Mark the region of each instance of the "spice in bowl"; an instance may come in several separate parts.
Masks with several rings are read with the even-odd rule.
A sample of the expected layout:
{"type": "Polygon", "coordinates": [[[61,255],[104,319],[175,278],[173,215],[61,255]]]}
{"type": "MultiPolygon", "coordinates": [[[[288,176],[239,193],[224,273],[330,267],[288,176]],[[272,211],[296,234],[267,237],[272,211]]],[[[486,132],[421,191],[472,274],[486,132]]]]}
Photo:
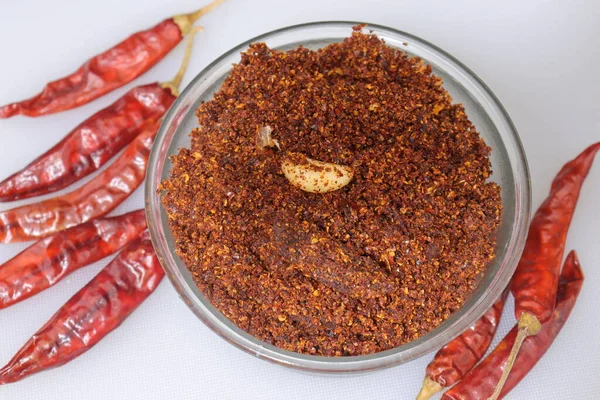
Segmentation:
{"type": "Polygon", "coordinates": [[[490,148],[484,143],[460,104],[453,104],[439,77],[432,74],[431,67],[357,28],[347,40],[313,51],[302,47],[289,51],[274,50],[261,43],[251,45],[211,100],[200,105],[196,113],[200,126],[191,133],[192,144],[174,156],[170,178],[162,182],[162,199],[179,256],[186,264],[200,290],[215,307],[240,328],[263,341],[290,351],[323,356],[351,356],[375,353],[407,343],[436,328],[465,303],[494,254],[495,236],[502,210],[499,185],[488,181],[491,173],[490,148]]]}

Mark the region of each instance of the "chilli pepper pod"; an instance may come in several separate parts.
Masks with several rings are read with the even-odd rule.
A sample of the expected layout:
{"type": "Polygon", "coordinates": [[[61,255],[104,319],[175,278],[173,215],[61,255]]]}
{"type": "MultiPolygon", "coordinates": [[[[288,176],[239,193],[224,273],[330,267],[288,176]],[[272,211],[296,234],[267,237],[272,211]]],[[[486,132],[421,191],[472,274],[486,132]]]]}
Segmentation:
{"type": "Polygon", "coordinates": [[[542,324],[552,317],[561,264],[564,253],[566,238],[583,183],[592,165],[594,158],[600,147],[600,142],[588,147],[577,157],[563,166],[552,183],[549,195],[537,211],[531,222],[525,247],[521,258],[509,287],[515,299],[515,315],[519,323],[519,333],[499,384],[491,399],[497,399],[505,380],[508,376],[524,339],[529,336],[537,334],[542,324]]]}
{"type": "Polygon", "coordinates": [[[72,74],[50,83],[37,95],[29,99],[0,107],[0,118],[8,118],[18,114],[33,117],[51,114],[81,106],[109,92],[126,84],[141,75],[163,58],[188,34],[192,31],[192,26],[195,21],[219,5],[224,0],[215,0],[197,11],[172,17],[147,30],[135,33],[120,43],[104,52],[91,58],[72,74]]]}
{"type": "Polygon", "coordinates": [[[432,361],[427,367],[425,379],[417,400],[427,400],[436,393],[455,384],[477,364],[485,354],[491,343],[497,330],[509,290],[506,288],[498,300],[484,315],[462,334],[448,343],[437,352],[432,361]]]}
{"type": "MultiPolygon", "coordinates": [[[[502,398],[520,382],[546,352],[566,322],[574,306],[584,281],[584,277],[575,252],[571,252],[566,259],[557,290],[554,310],[549,320],[543,324],[541,329],[537,335],[528,337],[524,340],[514,368],[512,369],[498,398],[502,398]]],[[[444,394],[441,400],[485,400],[491,396],[504,370],[514,343],[518,335],[519,328],[517,324],[503,339],[493,351],[476,367],[470,372],[456,385],[444,394]]]]}
{"type": "Polygon", "coordinates": [[[0,309],[5,308],[35,295],[55,284],[69,274],[82,267],[90,264],[114,253],[139,236],[147,228],[144,210],[139,210],[115,217],[93,220],[50,236],[37,242],[10,260],[0,266],[0,309]]]}
{"type": "Polygon", "coordinates": [[[70,193],[35,203],[0,212],[0,243],[7,243],[31,240],[37,238],[41,238],[88,221],[97,217],[107,214],[124,201],[142,182],[144,178],[148,159],[160,121],[156,121],[150,124],[124,151],[109,167],[84,185],[70,193]]]}
{"type": "Polygon", "coordinates": [[[57,312],[18,352],[7,365],[0,370],[0,385],[18,381],[32,374],[62,365],[74,359],[91,348],[99,341],[122,323],[156,288],[165,274],[156,256],[146,230],[138,239],[131,243],[93,279],[64,305],[57,312]]]}
{"type": "Polygon", "coordinates": [[[0,201],[9,201],[37,196],[59,190],[97,170],[134,139],[149,123],[159,120],[169,108],[178,94],[178,87],[189,62],[194,34],[202,28],[198,27],[193,29],[187,45],[182,65],[174,79],[165,83],[154,83],[133,88],[120,99],[108,107],[98,112],[71,131],[64,139],[24,168],[0,183],[0,201]]]}

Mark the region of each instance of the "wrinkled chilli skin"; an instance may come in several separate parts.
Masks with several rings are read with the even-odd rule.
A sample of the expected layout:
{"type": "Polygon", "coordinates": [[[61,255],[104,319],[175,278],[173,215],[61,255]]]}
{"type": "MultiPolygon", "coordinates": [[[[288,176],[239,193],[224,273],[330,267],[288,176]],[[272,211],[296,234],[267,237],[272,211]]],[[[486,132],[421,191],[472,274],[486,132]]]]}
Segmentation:
{"type": "Polygon", "coordinates": [[[202,27],[190,27],[190,33],[181,66],[172,80],[166,82],[144,85],[132,89],[116,102],[92,116],[73,130],[59,143],[24,168],[0,183],[0,201],[8,201],[41,195],[61,189],[97,170],[139,135],[151,124],[159,120],[169,108],[179,93],[179,86],[186,71],[191,55],[194,36],[198,32],[203,31],[202,27]]]}
{"type": "Polygon", "coordinates": [[[530,225],[528,236],[522,256],[510,284],[511,291],[515,299],[515,315],[519,323],[519,331],[502,377],[490,400],[498,399],[504,383],[512,368],[522,342],[526,337],[536,335],[542,325],[552,317],[561,263],[565,248],[566,238],[584,180],[587,176],[597,152],[600,148],[600,142],[588,147],[577,157],[563,166],[553,181],[549,195],[537,211],[530,225]]]}
{"type": "MultiPolygon", "coordinates": [[[[575,304],[584,280],[583,274],[575,252],[570,252],[567,258],[559,282],[554,309],[550,318],[542,327],[538,335],[528,337],[524,341],[515,363],[498,398],[502,398],[520,382],[535,365],[548,349],[566,322],[575,304]]],[[[518,333],[518,324],[509,332],[492,352],[475,368],[470,372],[456,385],[443,395],[442,400],[487,400],[493,393],[501,376],[518,333]]]]}
{"type": "Polygon", "coordinates": [[[163,58],[184,38],[180,29],[173,19],[168,19],[147,30],[135,33],[117,45],[87,61],[74,73],[47,84],[41,92],[32,98],[0,107],[0,118],[8,118],[19,114],[34,117],[51,114],[81,106],[107,93],[124,85],[141,75],[163,58]]]}
{"type": "Polygon", "coordinates": [[[224,0],[214,0],[201,8],[188,14],[180,14],[167,19],[149,29],[135,33],[115,46],[93,57],[71,74],[47,84],[40,93],[29,99],[13,103],[0,107],[0,119],[20,115],[35,117],[51,114],[71,109],[86,104],[95,99],[130,82],[144,73],[162,59],[187,35],[193,31],[192,27],[196,20],[217,7],[224,0]]]}
{"type": "Polygon", "coordinates": [[[0,370],[0,385],[20,380],[32,374],[65,364],[92,348],[96,343],[117,327],[153,292],[163,278],[164,273],[154,251],[146,230],[140,238],[130,244],[109,264],[81,290],[76,294],[24,345],[7,365],[0,370]]]}
{"type": "Polygon", "coordinates": [[[90,264],[116,252],[140,235],[147,228],[144,210],[138,210],[120,216],[108,218],[96,219],[45,238],[37,242],[10,260],[0,266],[0,309],[4,308],[24,300],[52,286],[74,271],[90,264]]]}
{"type": "Polygon", "coordinates": [[[141,184],[144,179],[149,155],[160,121],[147,125],[145,130],[141,133],[107,169],[81,187],[72,192],[58,197],[0,212],[0,243],[7,243],[31,240],[44,237],[109,213],[120,204],[141,184]]]}
{"type": "Polygon", "coordinates": [[[549,196],[537,211],[531,223],[524,252],[511,282],[511,290],[515,300],[515,316],[519,320],[523,313],[532,313],[542,323],[552,317],[558,279],[566,241],[566,237],[575,209],[582,185],[591,167],[595,155],[600,148],[600,143],[596,143],[585,150],[576,158],[565,165],[555,178],[552,184],[549,196]]]}
{"type": "Polygon", "coordinates": [[[495,336],[509,291],[507,287],[493,306],[477,321],[463,333],[440,349],[426,369],[426,377],[421,391],[416,400],[426,400],[444,388],[452,386],[457,382],[477,364],[485,354],[495,336]]]}
{"type": "Polygon", "coordinates": [[[70,132],[63,140],[25,167],[0,183],[0,201],[9,201],[37,196],[59,190],[97,170],[140,134],[149,122],[154,122],[161,118],[177,96],[169,88],[163,87],[157,82],[132,89],[113,104],[93,115],[70,132]]]}

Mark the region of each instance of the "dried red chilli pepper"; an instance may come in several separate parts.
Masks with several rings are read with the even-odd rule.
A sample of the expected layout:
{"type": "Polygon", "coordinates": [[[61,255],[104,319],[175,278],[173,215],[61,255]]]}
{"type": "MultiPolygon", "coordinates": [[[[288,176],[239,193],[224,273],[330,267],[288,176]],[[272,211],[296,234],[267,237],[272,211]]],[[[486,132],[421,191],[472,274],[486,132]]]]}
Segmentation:
{"type": "MultiPolygon", "coordinates": [[[[502,398],[520,382],[546,352],[566,322],[574,306],[584,281],[584,277],[575,252],[571,251],[567,257],[559,282],[554,309],[549,320],[543,324],[541,329],[536,336],[527,337],[523,343],[514,366],[498,398],[502,398]]],[[[470,372],[456,385],[444,394],[441,400],[485,400],[491,396],[504,370],[514,343],[518,335],[519,328],[517,324],[503,339],[493,351],[476,367],[470,372]]]]}
{"type": "Polygon", "coordinates": [[[491,343],[497,330],[509,290],[507,287],[503,292],[498,300],[484,315],[462,334],[447,344],[438,351],[431,363],[427,366],[425,379],[421,390],[416,400],[425,400],[447,387],[452,386],[466,375],[481,359],[485,354],[491,343]]]}
{"type": "Polygon", "coordinates": [[[74,271],[114,253],[139,236],[146,228],[145,210],[138,210],[120,216],[93,220],[58,233],[37,242],[10,260],[0,266],[0,309],[4,308],[29,298],[55,284],[74,271]]]}
{"type": "MultiPolygon", "coordinates": [[[[121,203],[140,185],[144,178],[149,155],[160,121],[147,121],[147,125],[139,136],[134,139],[112,165],[89,182],[72,192],[58,197],[0,212],[0,243],[6,243],[29,240],[44,237],[54,233],[83,223],[89,220],[106,214],[111,211],[121,203]]],[[[190,44],[186,50],[185,60],[174,82],[178,83],[181,78],[191,51],[191,39],[190,44]]]]}
{"type": "Polygon", "coordinates": [[[72,74],[50,83],[37,95],[29,99],[0,107],[0,118],[8,118],[19,114],[33,117],[50,114],[74,108],[85,104],[109,92],[126,84],[141,75],[163,58],[181,41],[183,37],[191,32],[193,23],[199,18],[219,5],[224,0],[214,0],[206,6],[192,13],[178,15],[168,19],[147,30],[136,33],[110,49],[90,59],[72,74]]]}
{"type": "Polygon", "coordinates": [[[80,224],[110,212],[127,198],[142,182],[144,178],[149,154],[160,122],[158,121],[149,125],[124,151],[107,169],[81,187],[70,193],[35,203],[0,212],[0,243],[7,243],[31,240],[37,238],[45,237],[54,233],[80,224]]]}
{"type": "Polygon", "coordinates": [[[6,179],[0,183],[0,201],[9,201],[43,195],[63,188],[98,169],[138,135],[148,120],[158,120],[170,106],[175,97],[170,91],[157,84],[151,84],[132,89],[122,98],[107,108],[99,112],[70,132],[68,136],[48,151],[21,170],[6,179]]]}
{"type": "Polygon", "coordinates": [[[600,142],[588,147],[577,157],[563,166],[552,183],[549,196],[539,208],[531,222],[525,248],[510,285],[511,291],[515,299],[515,315],[519,323],[519,333],[504,373],[491,399],[496,400],[513,365],[521,344],[526,337],[536,335],[543,324],[552,317],[562,258],[563,258],[567,234],[575,209],[582,185],[590,169],[596,154],[600,147],[600,142]]]}
{"type": "Polygon", "coordinates": [[[178,87],[188,65],[191,52],[194,34],[202,28],[194,28],[187,45],[182,65],[173,80],[163,83],[156,83],[140,86],[132,89],[115,103],[95,114],[71,131],[64,139],[24,168],[0,183],[0,201],[9,201],[37,196],[59,190],[97,170],[134,139],[148,124],[160,119],[169,108],[178,95],[178,87]]]}
{"type": "Polygon", "coordinates": [[[156,256],[146,230],[142,236],[130,244],[109,264],[81,290],[70,299],[18,352],[7,365],[0,370],[0,385],[18,381],[35,373],[65,364],[88,350],[123,322],[155,289],[163,278],[164,273],[156,256]]]}

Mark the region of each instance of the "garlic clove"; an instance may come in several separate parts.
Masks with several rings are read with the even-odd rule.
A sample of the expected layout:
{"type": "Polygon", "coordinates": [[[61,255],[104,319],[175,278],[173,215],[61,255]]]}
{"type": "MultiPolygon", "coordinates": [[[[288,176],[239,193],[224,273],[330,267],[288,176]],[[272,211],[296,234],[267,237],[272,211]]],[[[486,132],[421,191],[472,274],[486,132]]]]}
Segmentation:
{"type": "Polygon", "coordinates": [[[290,183],[304,191],[314,193],[325,193],[334,191],[340,189],[348,184],[352,179],[354,175],[354,171],[351,167],[332,163],[321,162],[299,154],[294,152],[292,157],[283,160],[281,168],[284,174],[290,183]],[[294,160],[302,160],[299,162],[294,160]]]}

